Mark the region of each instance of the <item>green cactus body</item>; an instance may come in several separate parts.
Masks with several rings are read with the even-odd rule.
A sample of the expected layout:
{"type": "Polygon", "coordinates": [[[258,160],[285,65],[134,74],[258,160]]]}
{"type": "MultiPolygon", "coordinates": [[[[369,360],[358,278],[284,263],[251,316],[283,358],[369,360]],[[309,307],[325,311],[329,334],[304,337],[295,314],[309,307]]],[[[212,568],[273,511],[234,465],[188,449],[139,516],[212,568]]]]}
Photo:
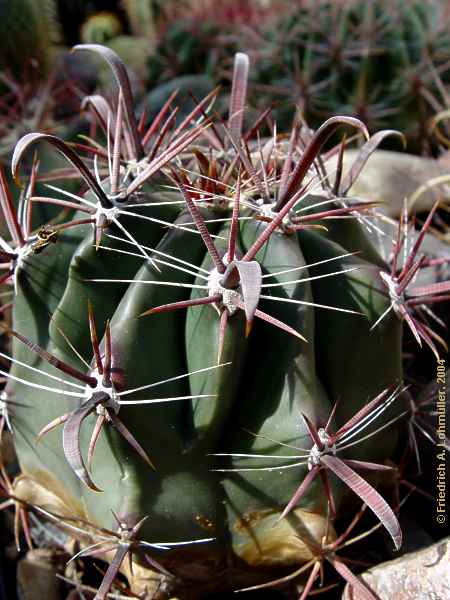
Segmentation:
{"type": "MultiPolygon", "coordinates": [[[[219,360],[221,364],[232,363],[216,370],[192,376],[191,381],[191,393],[196,394],[214,394],[210,401],[194,401],[193,422],[195,433],[192,443],[198,449],[202,448],[205,453],[213,451],[220,436],[224,435],[228,417],[236,399],[236,393],[244,363],[247,343],[245,337],[245,321],[242,311],[238,311],[229,317],[224,339],[222,355],[218,358],[220,318],[216,309],[211,305],[188,308],[186,324],[186,351],[189,371],[199,370],[206,364],[219,360]]],[[[226,254],[226,241],[229,231],[229,224],[219,230],[217,244],[220,253],[226,254]]],[[[206,256],[201,266],[210,273],[213,266],[210,258],[206,256]]],[[[204,291],[194,289],[191,295],[194,299],[205,295],[204,291]]],[[[196,279],[198,283],[205,284],[204,280],[196,279]]]]}
{"type": "MultiPolygon", "coordinates": [[[[89,339],[86,335],[88,328],[87,303],[89,299],[94,306],[98,306],[99,315],[98,322],[103,329],[105,321],[112,315],[127,287],[127,283],[99,283],[90,281],[97,278],[108,279],[129,279],[134,277],[139,267],[139,259],[129,255],[125,261],[123,255],[113,250],[126,251],[137,250],[130,246],[130,239],[116,226],[109,228],[103,237],[101,244],[103,248],[96,250],[91,226],[85,226],[86,237],[74,254],[70,266],[68,283],[63,296],[51,320],[50,331],[54,343],[62,339],[58,329],[62,329],[86,359],[90,360],[92,356],[89,339]],[[117,237],[125,239],[127,243],[116,241],[117,237]],[[107,235],[113,235],[114,239],[107,235]]],[[[133,239],[146,239],[145,244],[151,248],[156,247],[163,233],[159,224],[132,217],[121,217],[119,221],[133,239]]],[[[169,207],[150,207],[139,213],[146,217],[158,219],[166,221],[173,218],[173,210],[169,207]]],[[[67,354],[67,344],[62,340],[61,344],[67,354]]],[[[147,199],[152,200],[150,194],[147,199]]]]}
{"type": "MultiPolygon", "coordinates": [[[[95,457],[93,467],[94,478],[98,470],[101,487],[113,490],[112,494],[90,495],[89,514],[97,522],[108,509],[108,503],[121,502],[115,509],[122,515],[151,515],[143,530],[143,535],[150,540],[167,539],[167,532],[173,530],[173,541],[198,538],[205,534],[201,523],[208,523],[218,538],[223,539],[224,518],[217,478],[206,469],[204,455],[186,450],[188,429],[185,423],[189,417],[189,401],[181,401],[147,406],[131,405],[122,408],[123,421],[142,444],[155,466],[154,473],[141,461],[135,460],[120,438],[107,440],[117,455],[129,455],[129,460],[122,464],[123,473],[120,485],[120,494],[114,493],[114,479],[117,475],[104,466],[110,463],[100,452],[95,457]],[[105,472],[106,481],[100,479],[105,472]]],[[[173,279],[180,283],[190,284],[194,276],[161,265],[160,273],[145,263],[136,274],[135,283],[130,284],[115,312],[111,322],[114,361],[113,368],[118,370],[121,383],[126,389],[149,385],[186,373],[186,360],[183,342],[184,314],[179,312],[137,318],[147,309],[165,302],[186,300],[189,296],[189,290],[181,287],[169,288],[149,283],[173,279]]],[[[171,230],[161,241],[157,249],[182,260],[199,261],[203,251],[201,238],[185,231],[171,230]]],[[[125,398],[131,400],[186,396],[190,394],[188,377],[137,392],[125,398]]],[[[190,221],[190,216],[182,215],[175,222],[182,224],[190,221]]],[[[210,545],[207,551],[213,555],[215,551],[210,545]]],[[[208,398],[199,401],[210,402],[208,398]]]]}
{"type": "MultiPolygon", "coordinates": [[[[328,219],[325,226],[327,230],[323,235],[324,239],[328,239],[339,245],[348,252],[356,252],[360,258],[381,268],[386,268],[386,264],[378,252],[376,247],[368,237],[364,230],[363,225],[355,218],[348,219],[328,219]]],[[[304,202],[301,202],[303,206],[313,205],[323,200],[323,196],[310,195],[306,197],[304,202]]],[[[328,205],[330,210],[340,208],[335,202],[328,205]]]]}
{"type": "MultiPolygon", "coordinates": [[[[379,275],[379,268],[356,255],[345,257],[333,262],[333,271],[356,267],[357,270],[344,273],[331,282],[331,278],[316,279],[312,283],[314,298],[320,305],[332,302],[336,306],[360,312],[361,316],[322,310],[316,320],[316,352],[320,377],[332,401],[339,402],[336,413],[336,423],[345,422],[355,411],[388,386],[401,382],[403,374],[401,361],[402,321],[391,311],[375,329],[370,328],[389,307],[390,301],[379,275]],[[336,352],[346,358],[342,362],[336,360],[336,352]]],[[[325,260],[345,254],[345,250],[334,242],[312,231],[301,231],[299,235],[303,251],[308,262],[325,260]]],[[[393,450],[383,444],[383,448],[374,449],[370,443],[358,445],[357,456],[369,455],[380,460],[393,450]]],[[[327,273],[326,265],[320,265],[309,270],[313,276],[327,273]]],[[[391,411],[385,417],[386,421],[393,416],[391,411]]],[[[393,447],[396,440],[391,438],[393,447]]]]}
{"type": "MultiPolygon", "coordinates": [[[[111,318],[112,374],[118,391],[137,390],[122,399],[136,401],[206,394],[214,397],[154,404],[121,406],[119,417],[156,466],[153,471],[110,424],[99,435],[90,471],[101,493],[91,490],[75,475],[63,454],[60,431],[53,431],[39,442],[38,450],[30,442],[46,423],[86,402],[76,397],[75,379],[65,375],[66,384],[58,383],[63,391],[75,392],[72,398],[28,388],[11,379],[6,392],[25,405],[16,407],[14,419],[23,474],[45,483],[75,515],[99,526],[112,527],[111,509],[131,522],[149,514],[140,535],[151,543],[171,535],[172,542],[212,535],[214,542],[157,557],[180,574],[191,564],[213,570],[220,569],[230,551],[242,560],[241,571],[299,564],[310,556],[303,536],[320,538],[326,527],[326,503],[319,478],[287,518],[277,520],[308,471],[307,459],[292,468],[284,468],[293,462],[285,457],[303,452],[310,444],[302,413],[315,423],[325,423],[335,399],[344,398],[336,414],[337,424],[345,421],[371,397],[401,377],[400,353],[401,325],[395,317],[375,333],[368,328],[386,307],[386,297],[377,287],[376,268],[353,256],[335,262],[334,271],[355,265],[365,267],[337,278],[308,281],[309,276],[328,272],[326,266],[309,269],[304,265],[345,253],[341,247],[320,235],[303,230],[298,236],[276,233],[256,256],[268,281],[276,284],[273,295],[308,303],[301,305],[261,300],[260,309],[290,326],[307,339],[307,343],[256,318],[250,341],[246,339],[244,311],[230,316],[220,362],[232,364],[183,377],[176,376],[214,366],[217,360],[219,316],[212,306],[138,317],[153,307],[203,296],[205,291],[182,286],[205,282],[190,269],[179,272],[164,264],[158,272],[148,261],[111,251],[126,249],[127,245],[106,234],[99,249],[95,250],[91,226],[84,226],[67,233],[41,256],[30,259],[39,276],[27,264],[19,279],[20,284],[15,306],[14,327],[68,364],[89,373],[82,360],[93,366],[86,313],[88,299],[94,307],[100,339],[104,335],[106,319],[111,318]],[[218,475],[224,460],[207,455],[237,453],[271,455],[252,461],[251,466],[273,470],[246,470],[248,463],[232,456],[224,466],[234,470],[218,475]],[[331,295],[334,305],[361,311],[367,318],[319,310],[310,303],[328,304],[331,295]],[[347,353],[350,372],[335,361],[336,354],[347,353]],[[181,286],[167,288],[166,281],[177,281],[181,286]],[[99,277],[119,282],[92,282],[99,277]],[[170,380],[160,386],[145,387],[163,380],[170,380]],[[78,359],[69,345],[69,341],[80,354],[78,359]],[[308,280],[291,285],[292,278],[308,280]],[[303,267],[299,272],[278,272],[303,267]],[[39,396],[38,418],[34,407],[39,396]],[[349,327],[357,336],[348,337],[349,327]]],[[[155,259],[159,251],[211,271],[211,258],[205,257],[202,237],[178,228],[164,234],[158,227],[129,218],[122,221],[133,234],[156,248],[155,259]]],[[[240,227],[239,252],[244,254],[262,231],[262,225],[250,220],[240,227]]],[[[31,351],[15,340],[14,349],[16,359],[56,375],[43,359],[30,360],[31,351]]],[[[95,412],[86,418],[80,432],[80,449],[85,456],[97,416],[95,412]]],[[[42,377],[14,364],[10,375],[38,383],[42,377]]],[[[220,254],[227,251],[228,224],[219,230],[216,244],[220,254]]],[[[343,486],[336,480],[331,482],[335,505],[341,504],[343,486]]],[[[367,455],[385,458],[388,450],[386,443],[379,454],[366,442],[367,455]]],[[[192,220],[188,213],[181,214],[174,224],[184,226],[192,220]]],[[[204,583],[202,568],[190,578],[204,583]]],[[[357,458],[365,454],[358,445],[357,458]]]]}
{"type": "Polygon", "coordinates": [[[386,127],[402,130],[408,139],[408,148],[419,154],[436,147],[426,123],[436,111],[433,101],[428,102],[429,94],[445,104],[442,92],[449,79],[448,61],[450,54],[447,31],[446,3],[432,1],[412,2],[405,0],[374,0],[368,4],[362,0],[337,3],[327,0],[314,3],[302,3],[301,7],[281,13],[276,27],[263,32],[266,43],[266,56],[255,65],[254,76],[267,95],[258,93],[254,101],[267,104],[269,96],[290,101],[290,109],[281,101],[275,112],[280,122],[288,123],[294,111],[292,107],[300,101],[306,120],[310,124],[316,124],[335,113],[358,115],[368,126],[370,130],[386,127]],[[442,82],[436,84],[435,68],[442,82]]]}
{"type": "MultiPolygon", "coordinates": [[[[13,382],[7,391],[11,398],[20,398],[21,405],[14,416],[23,471],[26,475],[42,480],[71,507],[77,506],[77,515],[101,526],[111,526],[110,509],[130,517],[153,513],[143,533],[151,540],[162,539],[175,521],[178,541],[204,536],[203,523],[208,523],[218,537],[223,538],[224,517],[217,477],[208,471],[203,453],[183,451],[190,441],[186,432],[187,411],[182,401],[145,407],[133,405],[120,410],[125,424],[142,443],[157,468],[155,473],[137,457],[137,462],[116,431],[108,431],[99,437],[93,461],[93,477],[100,488],[109,492],[101,494],[93,492],[76,479],[61,453],[60,432],[52,432],[40,442],[39,454],[24,442],[34,438],[46,422],[77,406],[77,398],[59,399],[43,392],[38,419],[30,403],[37,393],[13,382]],[[148,437],[148,419],[152,422],[153,434],[148,437]],[[164,482],[159,475],[159,470],[165,473],[164,482]],[[64,482],[63,490],[58,482],[64,482]],[[180,490],[184,503],[180,502],[180,490]]],[[[114,365],[120,385],[132,388],[158,382],[186,372],[186,361],[183,344],[184,319],[182,314],[161,315],[139,319],[139,314],[164,299],[181,300],[189,296],[188,289],[175,287],[172,293],[162,286],[145,284],[140,281],[160,281],[173,276],[173,269],[165,267],[158,273],[146,263],[139,269],[138,259],[116,260],[120,255],[95,249],[90,231],[75,253],[83,229],[77,229],[78,238],[74,244],[73,234],[64,237],[45,259],[38,262],[38,281],[31,266],[20,277],[21,284],[15,311],[15,326],[59,358],[82,369],[83,365],[70,348],[66,339],[90,362],[88,324],[85,317],[88,298],[96,309],[98,320],[104,331],[104,319],[112,314],[114,365]],[[125,294],[114,293],[113,287],[124,288],[116,284],[96,284],[95,289],[87,279],[96,274],[102,251],[106,256],[112,274],[137,278],[136,282],[127,286],[125,294]],[[57,344],[52,343],[47,328],[52,313],[51,331],[57,338],[57,344]],[[73,301],[77,294],[79,315],[73,301]],[[36,304],[36,296],[42,300],[42,308],[36,304]],[[144,350],[136,355],[137,345],[144,350]],[[73,252],[71,268],[68,262],[73,252]],[[69,290],[73,302],[68,302],[69,290]]],[[[157,249],[180,258],[195,260],[200,261],[203,252],[201,240],[189,232],[175,230],[165,235],[157,249]]],[[[131,395],[127,399],[189,396],[189,378],[184,378],[131,395]]],[[[18,342],[16,358],[47,372],[56,372],[42,360],[30,361],[30,351],[18,342]]],[[[86,451],[95,418],[91,416],[86,419],[81,432],[81,448],[86,451]]],[[[16,366],[11,376],[34,380],[24,367],[16,366]]],[[[194,279],[192,275],[176,272],[176,281],[187,284],[194,279]]],[[[67,390],[75,389],[61,383],[60,388],[67,390]]]]}
{"type": "MultiPolygon", "coordinates": [[[[224,441],[225,451],[280,456],[300,454],[293,448],[286,448],[283,444],[304,448],[309,437],[300,413],[304,413],[314,421],[326,421],[331,405],[316,374],[314,350],[315,343],[314,324],[314,309],[309,306],[283,304],[267,300],[261,303],[261,309],[291,326],[308,339],[305,343],[260,321],[255,324],[244,378],[238,391],[238,399],[230,420],[232,427],[224,441]]],[[[223,483],[226,494],[230,526],[235,552],[251,564],[257,564],[259,559],[268,566],[277,564],[280,556],[280,537],[295,536],[295,524],[300,522],[307,528],[317,521],[318,526],[323,509],[323,495],[318,491],[319,485],[313,486],[288,524],[276,520],[307,472],[307,465],[284,470],[276,470],[277,465],[285,465],[292,461],[264,458],[244,462],[238,457],[230,462],[230,467],[245,469],[251,467],[273,467],[273,471],[239,471],[225,475],[223,483]],[[266,555],[262,557],[258,545],[266,549],[266,555]]],[[[277,233],[256,257],[261,261],[265,275],[306,265],[296,238],[277,233]]],[[[310,285],[306,282],[274,288],[274,295],[307,302],[313,301],[310,285]]],[[[250,246],[256,232],[262,228],[250,222],[242,227],[242,243],[244,250],[250,246]]],[[[296,562],[303,551],[300,542],[294,542],[287,552],[291,561],[296,562]]],[[[269,278],[271,283],[281,283],[294,279],[292,272],[269,278]]],[[[307,269],[295,273],[295,279],[308,277],[307,269]]]]}
{"type": "MultiPolygon", "coordinates": [[[[36,446],[36,436],[40,429],[67,410],[76,406],[76,399],[52,393],[39,393],[37,389],[22,385],[11,379],[6,389],[7,396],[19,403],[13,410],[13,419],[16,436],[16,446],[20,457],[22,472],[41,481],[72,506],[70,499],[80,498],[80,488],[61,453],[55,450],[61,442],[59,433],[51,432],[47,439],[43,439],[40,445],[36,446]],[[38,395],[40,400],[35,403],[38,395]]],[[[57,244],[52,245],[41,254],[27,258],[25,267],[18,275],[18,287],[14,305],[13,324],[22,334],[38,343],[41,347],[52,349],[49,328],[51,316],[56,310],[67,284],[67,276],[71,258],[82,238],[82,231],[61,234],[57,244]]],[[[47,363],[31,353],[23,344],[15,340],[13,344],[13,353],[16,360],[48,373],[55,375],[55,370],[47,363]]],[[[33,383],[37,386],[42,383],[43,376],[16,363],[11,370],[11,376],[22,378],[33,383]]],[[[75,391],[72,387],[48,379],[47,383],[65,391],[75,391]]],[[[81,507],[75,502],[77,510],[82,513],[81,507]]]]}

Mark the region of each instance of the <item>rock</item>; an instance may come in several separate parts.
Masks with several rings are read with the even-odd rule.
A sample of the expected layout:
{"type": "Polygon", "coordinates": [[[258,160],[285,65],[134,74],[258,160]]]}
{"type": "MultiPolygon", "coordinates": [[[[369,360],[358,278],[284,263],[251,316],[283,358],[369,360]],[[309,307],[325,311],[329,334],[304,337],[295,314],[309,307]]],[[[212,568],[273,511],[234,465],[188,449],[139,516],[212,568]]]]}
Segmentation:
{"type": "Polygon", "coordinates": [[[51,550],[45,549],[36,549],[28,552],[25,557],[19,561],[17,569],[17,591],[19,600],[61,600],[62,596],[62,581],[55,576],[61,571],[59,565],[58,554],[51,550]]]}
{"type": "MultiPolygon", "coordinates": [[[[419,212],[430,209],[436,200],[440,198],[448,204],[450,203],[450,176],[448,166],[445,162],[400,152],[376,150],[368,160],[361,173],[347,195],[369,201],[380,201],[384,203],[382,210],[390,216],[397,217],[401,212],[405,198],[410,198],[420,186],[439,176],[448,175],[449,181],[426,191],[420,195],[414,205],[414,212],[419,212]]],[[[343,178],[360,152],[356,149],[348,149],[345,153],[343,178]]],[[[336,167],[337,157],[333,158],[326,162],[327,169],[332,173],[336,167]]]]}
{"type": "MultiPolygon", "coordinates": [[[[444,600],[450,598],[450,536],[427,548],[412,553],[406,554],[397,559],[379,565],[361,575],[362,579],[366,582],[372,591],[382,600],[444,600]]],[[[342,600],[358,600],[347,584],[342,596],[342,600]]]]}

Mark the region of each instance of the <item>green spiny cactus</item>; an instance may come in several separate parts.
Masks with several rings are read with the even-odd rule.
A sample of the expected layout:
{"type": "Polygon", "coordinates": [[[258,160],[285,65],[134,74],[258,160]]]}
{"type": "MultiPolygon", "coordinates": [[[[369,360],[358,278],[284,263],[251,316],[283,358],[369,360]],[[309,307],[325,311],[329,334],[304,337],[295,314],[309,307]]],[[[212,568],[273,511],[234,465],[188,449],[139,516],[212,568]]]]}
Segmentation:
{"type": "Polygon", "coordinates": [[[152,3],[145,0],[125,0],[123,4],[126,11],[129,23],[132,31],[135,36],[144,37],[149,41],[155,38],[154,8],[152,3]]]}
{"type": "MultiPolygon", "coordinates": [[[[75,50],[96,52],[109,63],[120,86],[115,110],[97,96],[89,104],[108,141],[107,149],[94,142],[89,152],[92,168],[57,137],[30,133],[17,144],[11,166],[17,179],[24,155],[38,144],[50,144],[73,164],[89,189],[83,196],[56,190],[46,201],[73,212],[64,222],[36,232],[29,229],[27,211],[15,212],[3,177],[0,197],[12,240],[1,240],[0,254],[6,266],[4,279],[14,286],[12,341],[11,365],[2,401],[12,427],[22,472],[15,484],[2,483],[17,510],[50,519],[97,551],[116,550],[96,599],[105,599],[127,554],[160,574],[164,596],[199,597],[210,592],[265,585],[275,575],[313,560],[311,545],[329,537],[328,519],[353,510],[345,495],[349,488],[373,511],[399,548],[402,534],[393,510],[358,470],[390,470],[381,463],[392,455],[398,436],[396,425],[406,412],[402,408],[402,322],[383,283],[388,266],[368,241],[364,223],[374,206],[342,200],[336,193],[315,201],[314,171],[321,148],[340,125],[352,126],[368,137],[366,126],[352,117],[335,117],[324,123],[302,148],[297,143],[298,127],[295,123],[288,150],[282,154],[275,137],[264,151],[259,140],[248,148],[242,129],[249,58],[237,54],[228,123],[216,124],[205,114],[217,92],[213,91],[179,124],[168,101],[147,129],[135,120],[130,87],[123,64],[111,50],[90,44],[75,50]],[[351,218],[352,226],[323,227],[336,216],[351,218]],[[363,257],[354,254],[354,240],[363,240],[363,257]],[[381,446],[375,441],[381,429],[389,439],[381,446]]],[[[374,595],[333,559],[336,570],[371,599],[374,595]]],[[[432,290],[430,298],[448,291],[449,283],[432,290]]],[[[30,208],[36,202],[32,190],[23,199],[30,208]]]]}
{"type": "Polygon", "coordinates": [[[106,12],[99,12],[101,13],[96,13],[90,17],[83,23],[80,34],[81,40],[82,42],[87,44],[91,43],[104,44],[108,42],[122,32],[122,25],[119,19],[115,14],[106,12]]]}
{"type": "Polygon", "coordinates": [[[0,70],[9,70],[14,76],[21,76],[26,65],[30,58],[37,60],[43,70],[49,67],[52,61],[51,46],[59,42],[60,34],[59,26],[56,16],[56,9],[54,0],[47,0],[37,3],[32,0],[1,0],[0,5],[0,16],[3,28],[0,45],[0,70]]]}
{"type": "MultiPolygon", "coordinates": [[[[433,144],[428,122],[443,99],[441,93],[449,75],[447,63],[450,49],[445,31],[449,16],[447,8],[443,3],[400,0],[379,0],[370,3],[349,1],[337,4],[326,0],[318,4],[305,4],[281,19],[277,27],[267,34],[268,41],[272,40],[274,56],[262,61],[260,83],[270,82],[273,90],[286,88],[287,99],[301,104],[308,122],[316,123],[334,113],[358,115],[371,129],[387,126],[402,131],[406,137],[411,151],[429,151],[433,144]],[[292,98],[292,89],[297,90],[292,98]]],[[[288,107],[281,110],[292,112],[288,107]]]]}
{"type": "MultiPolygon", "coordinates": [[[[102,44],[111,48],[128,66],[131,72],[141,80],[145,80],[148,60],[153,50],[153,42],[151,38],[143,35],[127,35],[123,33],[123,25],[118,15],[104,11],[104,12],[95,13],[86,19],[81,28],[80,34],[81,42],[85,44],[102,44]]],[[[109,81],[109,74],[107,69],[101,69],[99,74],[102,87],[107,89],[109,81]]]]}
{"type": "Polygon", "coordinates": [[[421,2],[413,0],[346,0],[335,2],[331,0],[287,2],[272,2],[263,7],[255,0],[242,5],[232,0],[223,3],[209,2],[191,5],[173,16],[168,5],[166,22],[162,21],[155,59],[149,65],[151,81],[167,81],[178,76],[206,72],[218,81],[224,82],[231,56],[237,49],[245,49],[254,59],[252,78],[254,86],[251,101],[255,106],[265,108],[271,103],[276,121],[286,129],[298,105],[301,109],[308,123],[316,127],[325,119],[335,114],[357,115],[371,130],[386,127],[403,131],[410,151],[421,154],[438,151],[428,123],[437,110],[446,108],[447,102],[445,89],[448,84],[450,49],[447,32],[450,15],[446,3],[429,0],[421,2]],[[209,50],[214,39],[214,51],[209,50]]]}

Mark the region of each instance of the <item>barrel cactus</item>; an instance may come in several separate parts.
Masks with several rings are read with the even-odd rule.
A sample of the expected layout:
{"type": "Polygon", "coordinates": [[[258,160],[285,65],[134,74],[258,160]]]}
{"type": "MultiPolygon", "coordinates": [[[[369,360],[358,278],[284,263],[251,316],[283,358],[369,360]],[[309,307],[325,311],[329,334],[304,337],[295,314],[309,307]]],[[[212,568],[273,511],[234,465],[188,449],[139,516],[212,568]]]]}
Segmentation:
{"type": "MultiPolygon", "coordinates": [[[[0,371],[8,380],[2,396],[3,425],[12,429],[22,474],[4,486],[31,543],[27,513],[53,521],[83,544],[79,555],[109,556],[110,565],[95,598],[106,598],[128,554],[136,569],[148,568],[144,583],[163,597],[198,598],[207,593],[266,585],[275,576],[314,562],[310,543],[338,539],[329,521],[355,511],[355,493],[379,519],[398,549],[402,534],[394,511],[378,491],[370,472],[390,470],[384,463],[396,447],[399,423],[405,414],[402,362],[402,320],[389,308],[392,302],[381,273],[389,268],[369,240],[373,204],[339,200],[339,172],[333,185],[321,169],[320,150],[342,124],[369,136],[363,123],[352,117],[332,117],[313,133],[294,124],[289,144],[275,136],[262,144],[257,125],[247,132],[242,129],[249,61],[245,54],[237,54],[228,123],[216,123],[208,114],[218,90],[201,100],[182,122],[176,122],[173,95],[150,124],[136,120],[125,67],[112,51],[97,45],[76,46],[77,52],[96,52],[111,65],[119,88],[114,108],[103,97],[91,97],[89,104],[100,133],[84,159],[54,135],[30,133],[17,144],[12,161],[13,176],[19,179],[23,157],[45,143],[64,156],[78,172],[87,191],[76,194],[52,187],[52,197],[35,196],[31,185],[25,186],[21,206],[16,211],[3,176],[0,199],[12,239],[1,240],[3,280],[13,286],[11,353],[1,352],[12,367],[0,371]],[[65,218],[30,231],[30,213],[38,202],[60,206],[65,218]],[[330,190],[327,199],[313,195],[318,188],[330,190]]],[[[336,570],[371,599],[371,591],[335,559],[336,570]]]]}

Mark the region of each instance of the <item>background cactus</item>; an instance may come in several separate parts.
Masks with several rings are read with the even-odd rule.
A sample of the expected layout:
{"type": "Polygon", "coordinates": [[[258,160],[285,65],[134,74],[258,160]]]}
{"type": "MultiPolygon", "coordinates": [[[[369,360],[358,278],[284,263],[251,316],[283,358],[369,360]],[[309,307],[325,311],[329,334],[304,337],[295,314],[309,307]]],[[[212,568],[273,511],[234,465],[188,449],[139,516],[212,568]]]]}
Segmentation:
{"type": "MultiPolygon", "coordinates": [[[[287,129],[296,106],[300,105],[308,123],[314,127],[333,114],[349,114],[360,117],[372,131],[384,126],[401,130],[408,140],[409,150],[418,153],[435,154],[440,150],[429,122],[435,113],[448,108],[446,88],[448,82],[450,49],[446,34],[449,17],[447,4],[433,0],[378,0],[369,4],[355,0],[310,2],[306,0],[261,2],[254,0],[243,5],[235,0],[164,3],[131,0],[122,2],[101,0],[85,3],[73,1],[45,2],[37,14],[31,3],[16,0],[4,4],[5,19],[20,23],[12,15],[28,15],[26,26],[13,36],[21,35],[30,56],[35,57],[44,72],[52,62],[57,43],[98,42],[106,43],[126,61],[135,78],[135,85],[153,89],[180,76],[206,75],[223,84],[228,84],[233,53],[242,48],[252,57],[253,106],[266,108],[270,103],[278,124],[287,129]]],[[[4,65],[17,75],[22,74],[24,62],[14,47],[14,39],[5,35],[3,51],[4,65]]],[[[15,31],[14,25],[7,28],[8,34],[15,31]]]]}
{"type": "Polygon", "coordinates": [[[441,102],[445,102],[441,94],[448,81],[447,63],[450,49],[445,31],[449,16],[445,3],[435,2],[382,1],[372,3],[356,2],[321,2],[317,11],[306,3],[302,3],[272,31],[276,41],[278,35],[286,42],[277,44],[283,74],[269,73],[277,63],[270,57],[266,63],[268,71],[263,69],[261,82],[270,80],[276,88],[285,85],[286,90],[297,82],[296,91],[301,97],[308,121],[314,123],[328,115],[336,113],[358,115],[371,129],[387,126],[400,130],[405,134],[410,150],[429,152],[433,144],[428,122],[441,102]]]}
{"type": "MultiPolygon", "coordinates": [[[[131,0],[126,2],[99,0],[87,3],[61,0],[58,4],[44,3],[45,13],[33,30],[35,36],[44,29],[52,34],[40,34],[41,41],[46,44],[45,57],[40,47],[33,50],[34,39],[26,38],[30,52],[45,70],[51,62],[48,57],[55,54],[55,43],[102,42],[112,48],[129,66],[136,89],[151,91],[179,77],[206,74],[218,83],[229,85],[233,53],[243,48],[253,59],[251,106],[265,108],[270,104],[278,125],[287,130],[296,106],[300,106],[308,123],[314,127],[333,114],[349,114],[360,117],[372,131],[384,126],[401,130],[407,138],[409,150],[415,153],[437,154],[439,146],[430,126],[430,120],[434,114],[447,108],[448,65],[450,50],[446,34],[449,16],[445,3],[428,0],[422,3],[411,0],[378,0],[369,4],[355,0],[310,2],[306,0],[260,2],[253,0],[243,5],[235,0],[164,3],[131,0]]],[[[5,67],[12,68],[21,57],[4,47],[5,67]]],[[[8,13],[26,14],[20,0],[8,3],[8,13]]],[[[100,73],[100,84],[107,88],[107,79],[100,73]]],[[[30,8],[29,24],[37,17],[30,8]]],[[[29,28],[23,27],[19,35],[26,36],[29,28]]]]}
{"type": "Polygon", "coordinates": [[[255,0],[243,6],[234,0],[219,2],[186,3],[171,10],[170,2],[165,9],[166,16],[158,19],[160,33],[154,60],[149,63],[150,82],[163,81],[182,75],[207,72],[223,83],[228,80],[232,53],[244,49],[252,58],[252,104],[264,108],[271,104],[277,123],[287,129],[296,107],[300,106],[307,122],[314,127],[333,114],[348,114],[360,117],[371,130],[387,127],[402,131],[408,140],[408,150],[417,153],[437,153],[438,147],[430,129],[429,121],[435,112],[447,107],[446,87],[449,79],[448,7],[445,2],[405,0],[378,0],[369,3],[355,0],[312,2],[308,1],[259,3],[255,0]]]}
{"type": "MultiPolygon", "coordinates": [[[[329,519],[352,519],[357,493],[400,547],[402,534],[395,514],[369,481],[371,471],[391,470],[382,463],[393,454],[398,438],[398,423],[407,416],[402,363],[403,322],[393,310],[383,319],[392,303],[381,274],[390,268],[369,240],[366,225],[374,217],[373,206],[339,196],[340,180],[332,186],[321,171],[320,150],[340,125],[351,127],[368,137],[366,126],[356,118],[332,117],[314,133],[294,123],[288,147],[275,135],[263,147],[259,134],[246,140],[243,128],[249,58],[236,55],[228,122],[216,123],[206,115],[217,93],[213,91],[180,122],[172,97],[148,125],[135,119],[131,89],[123,64],[111,50],[90,44],[75,49],[99,53],[111,66],[119,86],[113,110],[104,99],[93,97],[89,106],[104,132],[88,149],[85,162],[58,138],[44,134],[28,134],[17,144],[11,166],[17,179],[25,156],[39,144],[54,146],[78,172],[88,192],[74,195],[54,188],[51,197],[37,198],[32,190],[24,198],[25,207],[44,202],[70,211],[61,223],[33,233],[27,226],[27,211],[16,212],[3,182],[1,200],[12,240],[2,240],[0,252],[14,290],[11,353],[1,353],[11,364],[3,397],[22,471],[13,484],[4,477],[3,485],[18,510],[50,519],[98,552],[116,552],[95,598],[105,598],[127,554],[159,573],[162,597],[200,597],[211,592],[258,586],[305,563],[318,560],[310,547],[330,535],[329,519]],[[356,239],[362,255],[354,255],[356,239]],[[376,439],[383,430],[383,445],[376,439]]],[[[335,569],[356,588],[362,585],[335,560],[335,569]]],[[[445,296],[450,286],[446,283],[422,296],[445,296]]],[[[370,154],[364,147],[359,169],[370,154]]],[[[26,516],[21,519],[28,536],[26,516]]]]}
{"type": "Polygon", "coordinates": [[[18,76],[22,75],[24,69],[31,58],[36,59],[43,70],[48,69],[52,62],[52,46],[60,41],[60,28],[56,12],[56,6],[54,0],[45,0],[38,5],[34,2],[29,0],[16,0],[12,1],[4,0],[0,4],[0,14],[3,30],[0,48],[0,69],[8,69],[13,75],[18,76]]]}

